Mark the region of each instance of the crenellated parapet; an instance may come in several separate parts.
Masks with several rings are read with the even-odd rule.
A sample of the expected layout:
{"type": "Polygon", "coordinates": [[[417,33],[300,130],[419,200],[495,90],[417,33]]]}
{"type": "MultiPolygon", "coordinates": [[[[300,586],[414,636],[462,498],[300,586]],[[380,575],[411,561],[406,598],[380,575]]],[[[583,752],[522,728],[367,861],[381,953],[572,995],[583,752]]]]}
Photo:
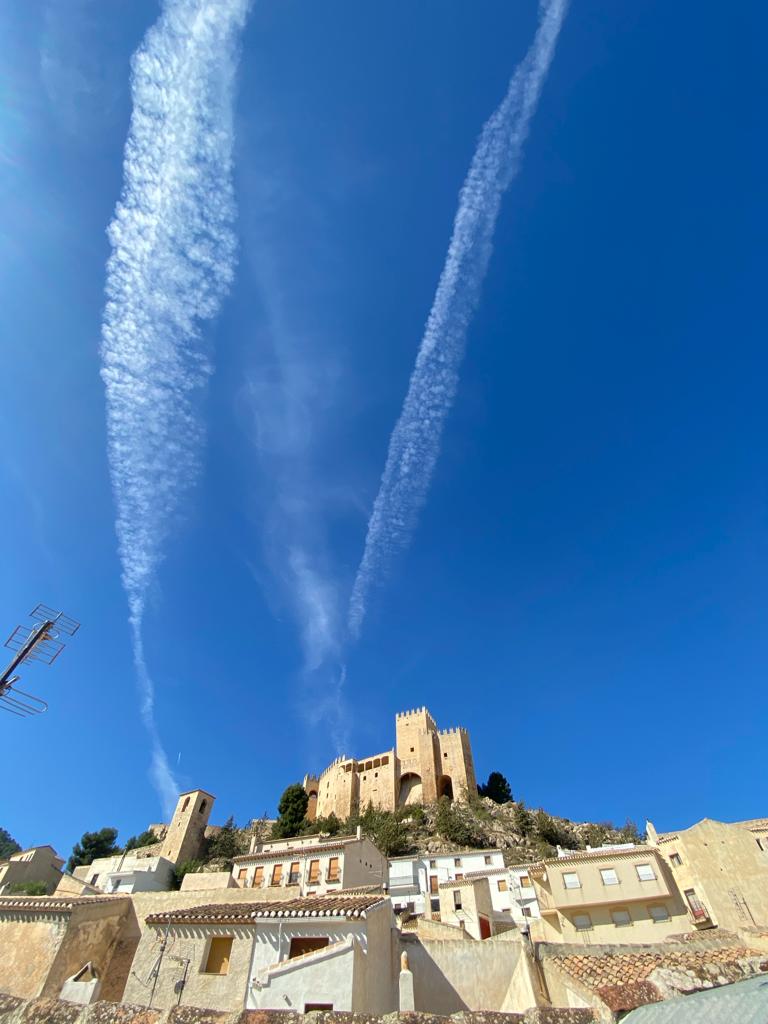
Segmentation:
{"type": "Polygon", "coordinates": [[[400,806],[419,803],[433,803],[443,795],[460,799],[462,794],[473,792],[476,787],[468,731],[460,726],[440,730],[425,705],[396,713],[396,744],[394,748],[377,755],[357,759],[342,755],[336,757],[320,775],[307,775],[303,784],[312,801],[309,815],[324,817],[332,813],[341,818],[346,818],[370,805],[383,810],[394,810],[400,806]]]}

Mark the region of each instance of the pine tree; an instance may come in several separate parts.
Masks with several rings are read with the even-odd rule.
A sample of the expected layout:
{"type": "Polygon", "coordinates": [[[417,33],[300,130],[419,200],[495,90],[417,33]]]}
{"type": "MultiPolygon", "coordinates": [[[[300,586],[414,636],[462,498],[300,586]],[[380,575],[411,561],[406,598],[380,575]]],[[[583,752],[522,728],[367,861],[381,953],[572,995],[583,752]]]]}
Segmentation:
{"type": "Polygon", "coordinates": [[[301,784],[297,783],[287,787],[281,797],[278,807],[278,819],[273,827],[273,837],[278,838],[288,838],[298,836],[302,829],[309,801],[308,795],[301,784]]]}
{"type": "Polygon", "coordinates": [[[106,827],[96,832],[87,832],[83,834],[79,843],[75,844],[65,869],[71,873],[75,867],[90,864],[96,859],[112,856],[120,852],[120,848],[115,843],[119,831],[114,828],[106,827]]]}

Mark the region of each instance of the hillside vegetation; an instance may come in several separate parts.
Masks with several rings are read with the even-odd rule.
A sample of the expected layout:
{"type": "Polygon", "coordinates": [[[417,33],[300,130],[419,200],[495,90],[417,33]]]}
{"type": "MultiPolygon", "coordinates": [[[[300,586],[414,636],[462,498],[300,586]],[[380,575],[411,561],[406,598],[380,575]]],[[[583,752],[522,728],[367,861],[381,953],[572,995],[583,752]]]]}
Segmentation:
{"type": "Polygon", "coordinates": [[[465,802],[451,802],[444,797],[435,804],[409,806],[394,812],[381,811],[369,806],[365,812],[343,821],[333,815],[310,823],[292,810],[292,828],[282,816],[275,822],[266,819],[256,820],[244,828],[237,828],[231,819],[211,841],[205,862],[191,866],[191,871],[231,865],[233,856],[246,851],[254,834],[261,841],[293,835],[324,834],[352,834],[358,825],[386,856],[445,853],[472,848],[501,848],[507,864],[521,863],[555,855],[557,846],[575,850],[607,843],[637,842],[642,839],[636,825],[628,820],[623,827],[608,823],[577,823],[548,813],[541,809],[531,810],[521,801],[509,800],[503,803],[478,795],[465,802]]]}

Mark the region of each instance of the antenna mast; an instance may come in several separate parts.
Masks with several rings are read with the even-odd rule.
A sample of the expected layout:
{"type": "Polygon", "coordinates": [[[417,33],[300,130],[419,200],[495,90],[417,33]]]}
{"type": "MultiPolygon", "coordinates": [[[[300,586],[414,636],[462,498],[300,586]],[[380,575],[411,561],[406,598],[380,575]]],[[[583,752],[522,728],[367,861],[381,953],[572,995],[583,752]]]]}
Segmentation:
{"type": "Polygon", "coordinates": [[[58,639],[63,634],[73,637],[80,627],[79,622],[42,604],[38,604],[29,615],[35,621],[32,627],[18,625],[3,646],[16,652],[10,663],[0,676],[0,708],[21,717],[27,717],[47,711],[48,706],[45,701],[16,687],[19,676],[12,673],[24,662],[36,661],[51,665],[66,645],[58,639]]]}

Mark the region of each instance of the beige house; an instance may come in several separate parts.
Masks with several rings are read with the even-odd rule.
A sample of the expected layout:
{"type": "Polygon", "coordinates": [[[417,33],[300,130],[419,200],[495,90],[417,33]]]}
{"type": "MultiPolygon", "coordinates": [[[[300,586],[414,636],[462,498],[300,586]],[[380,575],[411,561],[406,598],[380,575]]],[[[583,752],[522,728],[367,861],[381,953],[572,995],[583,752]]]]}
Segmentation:
{"type": "Polygon", "coordinates": [[[733,930],[746,927],[768,927],[768,818],[734,823],[726,823],[705,819],[687,829],[671,833],[657,833],[652,823],[647,823],[648,841],[657,849],[670,869],[678,889],[683,895],[690,919],[696,931],[717,926],[733,930]]]}
{"type": "Polygon", "coordinates": [[[8,860],[0,863],[0,896],[8,894],[15,886],[27,883],[39,882],[44,884],[49,894],[54,892],[62,876],[63,859],[59,858],[55,850],[48,845],[31,848],[12,854],[8,860]]]}
{"type": "Polygon", "coordinates": [[[319,896],[347,889],[371,886],[382,888],[387,882],[388,861],[367,837],[363,837],[358,829],[357,835],[342,837],[307,836],[261,843],[253,840],[251,852],[234,858],[232,879],[239,888],[268,889],[289,888],[295,896],[319,896]]]}
{"type": "Polygon", "coordinates": [[[464,728],[440,730],[426,707],[397,714],[396,719],[396,748],[358,760],[344,756],[338,758],[319,776],[307,775],[304,780],[304,787],[309,796],[308,819],[333,814],[343,820],[372,804],[377,809],[392,810],[409,804],[432,803],[442,796],[460,799],[467,793],[475,793],[477,788],[469,735],[464,728]]]}
{"type": "Polygon", "coordinates": [[[392,907],[382,895],[343,895],[272,903],[213,904],[148,915],[122,1001],[164,1009],[175,1005],[200,1006],[218,1010],[261,1009],[299,1010],[331,1009],[384,1014],[396,1009],[392,907]]]}
{"type": "MultiPolygon", "coordinates": [[[[0,991],[24,998],[43,996],[58,997],[65,983],[90,963],[93,977],[100,978],[107,972],[117,947],[126,917],[130,911],[130,899],[110,896],[59,899],[51,897],[28,898],[0,897],[0,991]]],[[[119,998],[119,992],[111,996],[105,992],[104,998],[119,998]]]]}
{"type": "Polygon", "coordinates": [[[494,912],[488,876],[450,880],[439,884],[440,923],[463,929],[473,939],[482,940],[490,938],[495,933],[494,912]]]}
{"type": "Polygon", "coordinates": [[[529,877],[535,889],[540,916],[539,920],[531,919],[530,937],[536,941],[580,944],[658,942],[671,935],[693,930],[687,912],[667,864],[654,847],[638,846],[626,849],[612,849],[576,852],[566,857],[549,859],[529,866],[529,877]]]}

